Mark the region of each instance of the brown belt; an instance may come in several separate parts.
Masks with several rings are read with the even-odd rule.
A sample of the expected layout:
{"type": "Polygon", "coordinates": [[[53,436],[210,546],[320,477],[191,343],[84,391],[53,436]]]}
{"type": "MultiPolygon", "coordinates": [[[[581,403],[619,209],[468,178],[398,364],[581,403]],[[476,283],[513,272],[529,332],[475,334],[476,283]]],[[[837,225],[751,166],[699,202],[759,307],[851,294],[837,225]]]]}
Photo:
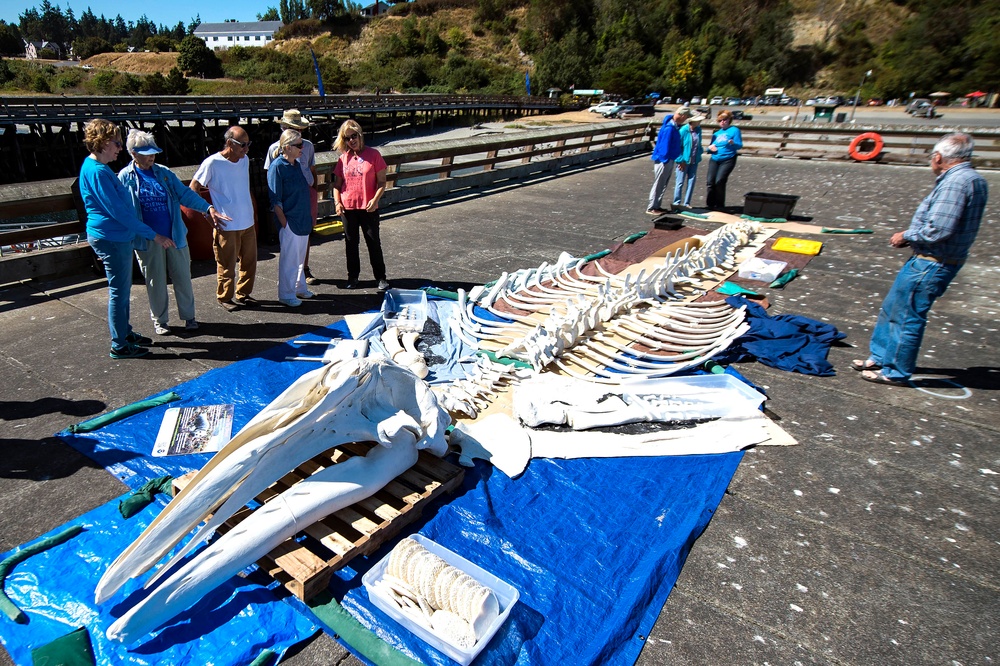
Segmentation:
{"type": "Polygon", "coordinates": [[[962,266],[964,263],[964,261],[957,261],[941,259],[941,258],[930,255],[920,254],[913,255],[917,258],[923,259],[949,266],[962,266]]]}

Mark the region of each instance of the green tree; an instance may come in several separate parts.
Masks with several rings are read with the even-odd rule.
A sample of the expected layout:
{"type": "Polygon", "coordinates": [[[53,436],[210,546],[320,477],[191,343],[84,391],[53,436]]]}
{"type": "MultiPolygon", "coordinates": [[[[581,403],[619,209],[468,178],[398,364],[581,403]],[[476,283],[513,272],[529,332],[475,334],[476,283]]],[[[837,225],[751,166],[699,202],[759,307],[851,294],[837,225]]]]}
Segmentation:
{"type": "Polygon", "coordinates": [[[15,56],[23,55],[25,51],[24,44],[17,26],[8,24],[4,21],[0,20],[0,55],[15,56]]]}
{"type": "Polygon", "coordinates": [[[172,95],[187,95],[190,91],[190,86],[188,81],[178,67],[172,67],[165,80],[165,93],[172,95]]]}
{"type": "Polygon", "coordinates": [[[173,50],[175,46],[173,41],[168,37],[161,35],[154,35],[147,39],[144,45],[145,50],[152,52],[168,52],[173,50]]]}
{"type": "Polygon", "coordinates": [[[144,77],[141,84],[140,91],[142,95],[152,96],[167,95],[167,84],[166,79],[159,71],[144,77]]]}
{"type": "Polygon", "coordinates": [[[268,7],[265,11],[256,15],[258,21],[281,21],[280,15],[277,8],[273,7],[268,7]]]}
{"type": "Polygon", "coordinates": [[[189,35],[183,39],[178,47],[178,67],[185,72],[197,74],[203,78],[218,78],[222,73],[221,63],[213,51],[207,47],[203,40],[193,35],[189,35]]]}
{"type": "Polygon", "coordinates": [[[556,41],[544,47],[536,60],[536,85],[543,89],[555,87],[567,90],[572,86],[580,87],[589,86],[593,83],[593,47],[590,38],[584,31],[574,28],[556,41]]]}
{"type": "Polygon", "coordinates": [[[73,42],[73,48],[74,52],[81,60],[85,60],[95,55],[114,51],[113,46],[103,38],[97,37],[84,37],[73,42]]]}

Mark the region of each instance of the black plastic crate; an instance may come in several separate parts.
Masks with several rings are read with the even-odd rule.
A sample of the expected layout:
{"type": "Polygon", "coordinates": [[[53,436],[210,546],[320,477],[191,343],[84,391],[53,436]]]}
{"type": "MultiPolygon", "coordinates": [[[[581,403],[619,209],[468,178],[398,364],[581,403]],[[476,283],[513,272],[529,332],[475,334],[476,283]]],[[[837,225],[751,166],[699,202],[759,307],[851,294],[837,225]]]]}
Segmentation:
{"type": "Polygon", "coordinates": [[[782,194],[755,192],[745,193],[744,214],[752,217],[771,218],[789,218],[800,196],[782,194]]]}

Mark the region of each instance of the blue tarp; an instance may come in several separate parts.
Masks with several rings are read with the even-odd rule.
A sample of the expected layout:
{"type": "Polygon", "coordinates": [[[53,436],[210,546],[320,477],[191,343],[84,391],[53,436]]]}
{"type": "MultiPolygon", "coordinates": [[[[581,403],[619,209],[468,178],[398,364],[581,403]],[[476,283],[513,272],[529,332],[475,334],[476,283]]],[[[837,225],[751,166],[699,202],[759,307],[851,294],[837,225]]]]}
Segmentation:
{"type": "Polygon", "coordinates": [[[135,598],[142,596],[141,585],[133,580],[110,602],[100,606],[94,603],[94,590],[101,575],[116,555],[152,521],[166,503],[158,500],[129,520],[120,517],[117,498],[53,531],[58,532],[71,525],[84,525],[84,531],[63,544],[34,555],[17,565],[7,577],[4,589],[15,604],[28,616],[27,624],[17,624],[0,614],[0,639],[17,665],[31,665],[31,649],[45,645],[82,625],[90,633],[96,664],[108,666],[182,664],[246,665],[268,647],[280,654],[320,630],[314,619],[296,612],[266,587],[235,576],[190,609],[179,615],[175,622],[150,639],[131,648],[106,638],[104,632],[135,598]]]}
{"type": "MultiPolygon", "coordinates": [[[[695,539],[708,523],[740,461],[742,453],[706,456],[561,460],[532,460],[524,474],[514,481],[482,461],[467,471],[465,486],[411,527],[517,587],[521,597],[511,617],[476,663],[548,664],[571,661],[575,663],[629,664],[635,661],[695,539]]],[[[317,353],[285,344],[261,356],[214,370],[174,388],[184,399],[168,406],[191,406],[224,402],[235,404],[234,432],[298,377],[316,366],[311,363],[282,361],[287,356],[317,353]]],[[[204,465],[207,455],[153,459],[149,454],[165,405],[84,435],[59,434],[71,445],[99,462],[133,488],[162,474],[177,475],[204,465]]],[[[335,597],[362,622],[394,647],[426,663],[443,664],[450,662],[372,606],[361,584],[361,575],[389,550],[390,544],[369,558],[358,558],[335,576],[332,586],[335,597]]],[[[135,536],[120,534],[105,543],[106,551],[90,565],[101,572],[135,536]]],[[[348,337],[342,324],[315,333],[312,338],[348,337]]],[[[226,626],[227,635],[240,635],[241,627],[226,626]]],[[[290,606],[306,612],[302,604],[290,600],[290,606]]],[[[172,623],[163,633],[178,631],[172,623]]]]}

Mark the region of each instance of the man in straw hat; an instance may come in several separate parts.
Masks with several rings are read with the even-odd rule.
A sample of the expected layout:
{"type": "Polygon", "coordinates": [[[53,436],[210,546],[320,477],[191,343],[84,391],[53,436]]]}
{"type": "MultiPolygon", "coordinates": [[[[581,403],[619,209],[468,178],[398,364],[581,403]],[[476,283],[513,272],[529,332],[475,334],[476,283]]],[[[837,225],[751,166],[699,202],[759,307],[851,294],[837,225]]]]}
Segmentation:
{"type": "MultiPolygon", "coordinates": [[[[297,161],[310,188],[311,214],[314,227],[317,219],[318,193],[316,186],[315,148],[313,143],[303,136],[301,156],[297,161]]],[[[298,109],[287,109],[278,123],[282,131],[291,129],[302,132],[312,125],[301,113],[298,109]]],[[[275,141],[267,151],[263,170],[268,171],[271,161],[271,156],[279,150],[279,141],[275,141]]],[[[308,263],[309,253],[307,247],[304,269],[307,284],[313,285],[319,282],[311,273],[308,263]]]]}
{"type": "Polygon", "coordinates": [[[682,106],[677,109],[674,114],[665,117],[657,137],[651,157],[654,164],[654,180],[650,191],[646,213],[652,215],[660,215],[667,212],[661,209],[661,201],[663,193],[669,182],[674,162],[682,154],[682,143],[680,133],[680,127],[686,123],[691,114],[690,107],[682,106]]]}

